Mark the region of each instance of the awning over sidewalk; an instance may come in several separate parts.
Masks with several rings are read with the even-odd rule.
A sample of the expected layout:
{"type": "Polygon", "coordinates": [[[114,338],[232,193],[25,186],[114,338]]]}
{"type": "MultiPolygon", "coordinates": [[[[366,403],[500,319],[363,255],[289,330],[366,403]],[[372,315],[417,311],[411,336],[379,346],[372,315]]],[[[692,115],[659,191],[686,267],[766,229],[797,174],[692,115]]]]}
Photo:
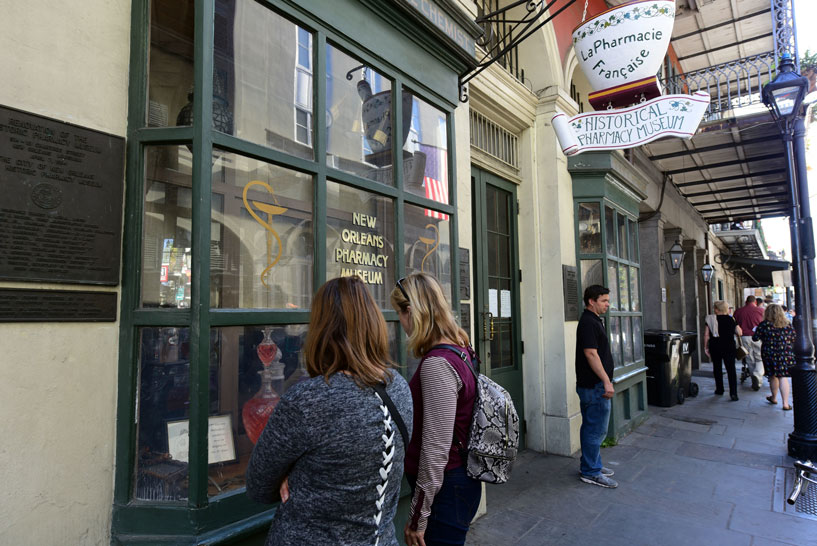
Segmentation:
{"type": "Polygon", "coordinates": [[[736,256],[732,256],[723,262],[722,266],[729,270],[743,273],[749,280],[748,286],[753,287],[765,287],[773,285],[772,274],[773,271],[784,271],[790,269],[791,265],[789,261],[783,261],[751,258],[736,256]]]}

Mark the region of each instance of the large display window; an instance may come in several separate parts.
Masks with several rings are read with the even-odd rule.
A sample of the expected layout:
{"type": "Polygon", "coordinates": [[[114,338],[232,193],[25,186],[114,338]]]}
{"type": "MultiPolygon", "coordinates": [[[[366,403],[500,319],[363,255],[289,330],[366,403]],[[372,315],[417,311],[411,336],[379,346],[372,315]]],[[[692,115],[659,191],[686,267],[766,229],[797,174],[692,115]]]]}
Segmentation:
{"type": "Polygon", "coordinates": [[[599,284],[610,288],[610,308],[605,320],[611,344],[615,368],[624,368],[644,359],[640,286],[640,268],[638,252],[638,225],[636,219],[606,200],[595,201],[581,200],[576,203],[576,224],[579,291],[580,296],[587,286],[599,284]]]}
{"type": "Polygon", "coordinates": [[[159,544],[197,543],[201,537],[227,527],[240,534],[272,517],[268,508],[250,502],[244,493],[244,474],[255,441],[283,393],[308,377],[302,357],[313,293],[327,278],[357,274],[367,284],[389,323],[392,357],[406,373],[407,359],[398,319],[388,300],[396,279],[416,270],[437,276],[457,313],[456,218],[452,149],[454,102],[325,25],[288,1],[226,0],[135,0],[130,112],[126,246],[122,296],[116,482],[112,535],[159,544]]]}

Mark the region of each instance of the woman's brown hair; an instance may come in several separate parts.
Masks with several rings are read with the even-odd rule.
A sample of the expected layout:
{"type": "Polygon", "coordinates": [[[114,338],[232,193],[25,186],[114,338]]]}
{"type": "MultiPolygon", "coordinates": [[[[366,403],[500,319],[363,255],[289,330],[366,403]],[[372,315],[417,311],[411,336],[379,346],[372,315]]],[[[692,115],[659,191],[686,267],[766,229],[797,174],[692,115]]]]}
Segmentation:
{"type": "Polygon", "coordinates": [[[390,297],[392,305],[396,310],[404,312],[411,306],[412,332],[408,340],[408,345],[415,357],[422,357],[436,343],[441,339],[449,339],[462,346],[469,346],[469,335],[457,324],[452,311],[444,296],[439,282],[433,276],[423,273],[414,273],[401,280],[399,285],[393,289],[390,297]]]}
{"type": "Polygon", "coordinates": [[[773,328],[785,328],[790,324],[781,306],[775,304],[771,304],[766,307],[764,314],[764,319],[772,324],[773,328]]]}
{"type": "Polygon", "coordinates": [[[347,372],[359,386],[372,386],[392,379],[392,372],[388,369],[394,366],[389,356],[388,334],[385,319],[363,282],[358,276],[333,278],[319,288],[313,299],[309,328],[305,344],[305,359],[307,371],[311,377],[322,376],[328,381],[329,376],[338,372],[347,372]]]}

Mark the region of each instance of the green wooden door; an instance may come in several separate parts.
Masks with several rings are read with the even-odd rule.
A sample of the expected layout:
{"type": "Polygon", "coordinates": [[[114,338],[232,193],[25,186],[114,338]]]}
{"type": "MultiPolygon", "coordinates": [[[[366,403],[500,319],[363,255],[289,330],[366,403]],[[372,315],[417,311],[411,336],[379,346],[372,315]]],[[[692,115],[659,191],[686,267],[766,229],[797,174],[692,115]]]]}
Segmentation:
{"type": "MultiPolygon", "coordinates": [[[[473,239],[475,282],[474,324],[475,346],[482,360],[482,372],[504,387],[511,395],[520,417],[524,415],[523,395],[522,352],[519,319],[519,283],[517,219],[518,210],[515,185],[472,166],[472,186],[474,226],[473,239]]],[[[523,435],[520,444],[525,445],[523,435]]]]}

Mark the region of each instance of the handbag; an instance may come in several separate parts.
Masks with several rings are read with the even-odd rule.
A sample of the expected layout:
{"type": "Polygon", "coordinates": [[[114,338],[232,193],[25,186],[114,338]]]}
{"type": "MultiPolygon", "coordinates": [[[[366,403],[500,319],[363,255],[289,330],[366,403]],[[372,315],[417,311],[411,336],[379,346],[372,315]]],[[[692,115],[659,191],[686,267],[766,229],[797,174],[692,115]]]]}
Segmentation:
{"type": "Polygon", "coordinates": [[[743,360],[748,354],[748,352],[742,345],[740,338],[736,336],[737,345],[736,346],[736,360],[743,360]]]}

